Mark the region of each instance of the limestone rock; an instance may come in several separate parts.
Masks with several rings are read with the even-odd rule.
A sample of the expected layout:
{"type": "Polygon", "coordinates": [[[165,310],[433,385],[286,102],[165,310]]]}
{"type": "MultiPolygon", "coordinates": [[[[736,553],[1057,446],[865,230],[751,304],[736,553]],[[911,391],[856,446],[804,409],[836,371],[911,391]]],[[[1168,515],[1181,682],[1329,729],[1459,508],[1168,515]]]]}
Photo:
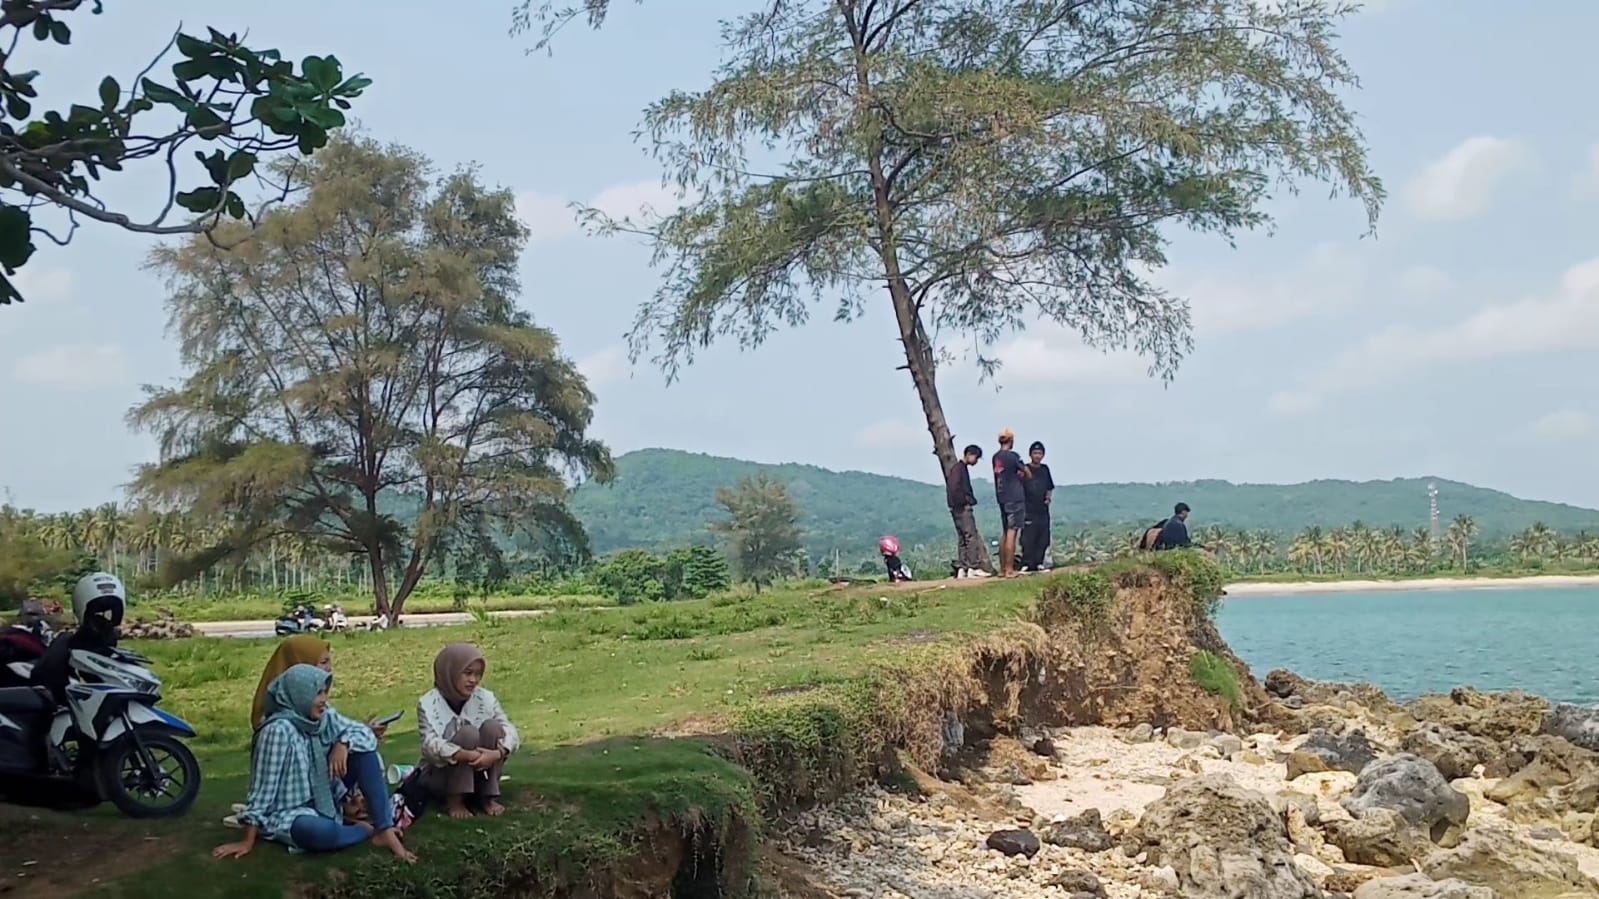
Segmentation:
{"type": "Polygon", "coordinates": [[[1410,703],[1405,710],[1417,720],[1436,723],[1497,742],[1507,741],[1520,736],[1528,736],[1541,731],[1550,706],[1544,699],[1517,691],[1484,694],[1465,686],[1454,690],[1447,696],[1425,696],[1410,703]]]}
{"type": "Polygon", "coordinates": [[[1454,849],[1439,850],[1422,863],[1424,873],[1436,880],[1455,878],[1473,884],[1490,887],[1499,893],[1501,899],[1592,899],[1599,896],[1599,885],[1582,873],[1574,859],[1562,853],[1552,853],[1506,830],[1495,828],[1469,830],[1454,849]]]}
{"type": "Polygon", "coordinates": [[[1454,879],[1435,881],[1422,874],[1412,873],[1407,876],[1369,880],[1354,891],[1354,899],[1502,899],[1492,888],[1472,885],[1454,879]]]}
{"type": "Polygon", "coordinates": [[[1436,841],[1451,826],[1463,826],[1469,814],[1470,804],[1467,796],[1451,787],[1432,763],[1413,755],[1402,754],[1372,763],[1363,770],[1352,793],[1342,801],[1342,806],[1358,819],[1371,809],[1383,808],[1395,811],[1411,823],[1425,829],[1436,841]]]}
{"type": "Polygon", "coordinates": [[[1050,826],[1044,833],[1043,839],[1053,845],[1073,848],[1092,853],[1102,852],[1113,848],[1115,841],[1103,824],[1100,813],[1097,809],[1087,809],[1081,814],[1050,826]]]}
{"type": "Polygon", "coordinates": [[[1317,755],[1301,751],[1290,752],[1286,761],[1286,772],[1288,780],[1293,780],[1305,774],[1325,772],[1331,770],[1324,759],[1317,755]]]}
{"type": "Polygon", "coordinates": [[[1181,895],[1198,899],[1233,896],[1255,899],[1320,899],[1321,893],[1312,880],[1293,863],[1293,851],[1281,820],[1263,795],[1243,788],[1226,775],[1207,775],[1182,781],[1168,789],[1163,797],[1148,806],[1138,827],[1128,836],[1130,855],[1146,851],[1149,865],[1170,867],[1175,871],[1181,895]]]}
{"type": "Polygon", "coordinates": [[[1055,886],[1074,897],[1078,895],[1087,895],[1101,898],[1106,896],[1105,888],[1097,876],[1090,871],[1082,870],[1066,870],[1051,879],[1051,885],[1055,886]]]}
{"type": "Polygon", "coordinates": [[[1401,750],[1433,763],[1448,781],[1471,776],[1478,764],[1486,765],[1498,755],[1498,748],[1492,741],[1434,722],[1423,722],[1402,738],[1401,750]]]}
{"type": "Polygon", "coordinates": [[[1599,707],[1583,706],[1562,703],[1554,705],[1545,717],[1539,732],[1544,734],[1562,737],[1577,746],[1590,751],[1599,751],[1599,707]]]}
{"type": "Polygon", "coordinates": [[[1132,728],[1127,735],[1128,742],[1135,743],[1147,743],[1153,741],[1154,733],[1152,726],[1147,723],[1141,723],[1132,728]]]}
{"type": "MultiPolygon", "coordinates": [[[[1581,781],[1599,776],[1599,754],[1578,747],[1563,738],[1555,736],[1539,736],[1515,741],[1509,753],[1526,760],[1517,769],[1485,791],[1485,797],[1505,805],[1529,802],[1546,796],[1557,789],[1574,787],[1581,781]]],[[[1578,805],[1584,800],[1577,797],[1578,805]]]]}
{"type": "Polygon", "coordinates": [[[1364,732],[1357,729],[1341,736],[1332,734],[1323,729],[1313,729],[1297,748],[1297,752],[1314,756],[1321,760],[1326,767],[1321,770],[1341,770],[1359,774],[1365,767],[1376,759],[1376,754],[1364,732]]]}
{"type": "Polygon", "coordinates": [[[1346,859],[1352,863],[1385,867],[1405,866],[1427,857],[1437,848],[1418,827],[1393,810],[1386,808],[1371,808],[1356,819],[1328,821],[1324,827],[1326,839],[1341,849],[1346,859]]]}

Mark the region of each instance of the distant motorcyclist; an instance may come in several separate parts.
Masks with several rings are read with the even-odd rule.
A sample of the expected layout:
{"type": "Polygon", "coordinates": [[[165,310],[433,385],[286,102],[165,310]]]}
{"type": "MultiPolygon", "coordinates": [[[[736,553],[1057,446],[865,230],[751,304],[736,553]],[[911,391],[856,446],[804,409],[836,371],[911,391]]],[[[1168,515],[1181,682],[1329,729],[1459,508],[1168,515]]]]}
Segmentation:
{"type": "Polygon", "coordinates": [[[69,679],[71,654],[74,650],[83,650],[107,656],[117,646],[118,630],[126,610],[126,591],[120,579],[110,573],[98,572],[81,578],[73,590],[72,605],[78,627],[69,635],[63,635],[52,641],[44,656],[35,666],[32,674],[33,684],[48,688],[59,704],[66,703],[66,687],[69,679]]]}

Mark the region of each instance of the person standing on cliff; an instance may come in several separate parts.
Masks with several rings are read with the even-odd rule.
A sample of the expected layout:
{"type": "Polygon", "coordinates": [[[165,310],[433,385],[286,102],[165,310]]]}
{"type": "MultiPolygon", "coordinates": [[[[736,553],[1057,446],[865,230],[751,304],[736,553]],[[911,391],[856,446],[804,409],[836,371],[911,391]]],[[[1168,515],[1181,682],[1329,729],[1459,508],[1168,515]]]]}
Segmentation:
{"type": "Polygon", "coordinates": [[[983,452],[978,445],[968,445],[961,456],[946,473],[946,490],[947,502],[957,534],[958,547],[956,578],[990,577],[984,567],[982,545],[974,514],[976,500],[968,469],[982,460],[983,452]]]}
{"type": "Polygon", "coordinates": [[[1006,578],[1017,577],[1016,565],[1019,534],[1024,521],[1026,496],[1023,482],[1030,477],[1030,473],[1014,449],[1015,434],[1008,428],[999,433],[999,449],[992,458],[996,496],[1000,509],[1003,533],[1000,543],[1001,576],[1006,578]]]}
{"type": "Polygon", "coordinates": [[[1030,460],[1026,467],[1028,476],[1024,483],[1025,502],[1024,519],[1020,540],[1021,546],[1020,570],[1034,572],[1042,570],[1044,557],[1051,543],[1051,503],[1055,483],[1048,465],[1044,463],[1045,449],[1043,442],[1035,441],[1029,447],[1030,460]]]}

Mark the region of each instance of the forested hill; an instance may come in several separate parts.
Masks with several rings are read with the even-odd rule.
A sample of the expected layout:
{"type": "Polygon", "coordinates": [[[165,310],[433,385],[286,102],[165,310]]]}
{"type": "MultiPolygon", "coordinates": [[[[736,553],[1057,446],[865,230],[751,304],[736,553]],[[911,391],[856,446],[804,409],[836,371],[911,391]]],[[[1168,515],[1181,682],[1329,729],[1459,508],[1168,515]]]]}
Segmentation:
{"type": "MultiPolygon", "coordinates": [[[[771,465],[671,450],[649,449],[629,453],[617,458],[617,477],[610,487],[586,485],[577,491],[573,508],[587,527],[597,554],[630,547],[665,548],[707,539],[706,523],[723,517],[714,497],[717,488],[762,472],[787,483],[804,510],[807,543],[814,556],[838,550],[849,557],[870,553],[878,537],[892,532],[907,546],[953,540],[941,485],[858,472],[837,472],[802,464],[771,465]]],[[[1357,482],[1326,480],[1293,485],[1234,484],[1218,480],[1165,484],[1063,484],[1056,493],[1054,519],[1057,534],[1124,525],[1130,528],[1160,519],[1178,499],[1193,506],[1194,524],[1294,534],[1309,526],[1340,527],[1359,521],[1373,527],[1423,527],[1428,519],[1427,483],[1436,483],[1444,522],[1465,514],[1476,520],[1482,540],[1504,538],[1539,521],[1567,535],[1582,530],[1599,531],[1599,511],[1552,503],[1523,500],[1504,493],[1446,480],[1400,479],[1389,481],[1357,482]]],[[[991,539],[996,515],[988,481],[976,485],[981,532],[991,539]]]]}

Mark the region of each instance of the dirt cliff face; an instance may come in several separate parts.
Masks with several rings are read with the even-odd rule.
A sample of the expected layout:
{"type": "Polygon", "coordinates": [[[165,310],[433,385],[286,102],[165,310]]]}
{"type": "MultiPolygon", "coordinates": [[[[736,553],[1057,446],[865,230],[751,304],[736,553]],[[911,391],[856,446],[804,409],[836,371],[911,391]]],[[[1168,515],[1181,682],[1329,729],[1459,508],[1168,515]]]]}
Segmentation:
{"type": "Polygon", "coordinates": [[[1021,684],[1015,658],[998,665],[980,655],[974,662],[983,685],[985,702],[973,722],[980,736],[987,724],[1003,732],[1020,726],[1148,725],[1157,728],[1236,731],[1270,704],[1264,690],[1222,640],[1211,618],[1216,604],[1180,574],[1127,566],[1119,570],[1072,572],[1043,583],[1034,621],[1043,634],[1033,643],[1021,684]]]}

